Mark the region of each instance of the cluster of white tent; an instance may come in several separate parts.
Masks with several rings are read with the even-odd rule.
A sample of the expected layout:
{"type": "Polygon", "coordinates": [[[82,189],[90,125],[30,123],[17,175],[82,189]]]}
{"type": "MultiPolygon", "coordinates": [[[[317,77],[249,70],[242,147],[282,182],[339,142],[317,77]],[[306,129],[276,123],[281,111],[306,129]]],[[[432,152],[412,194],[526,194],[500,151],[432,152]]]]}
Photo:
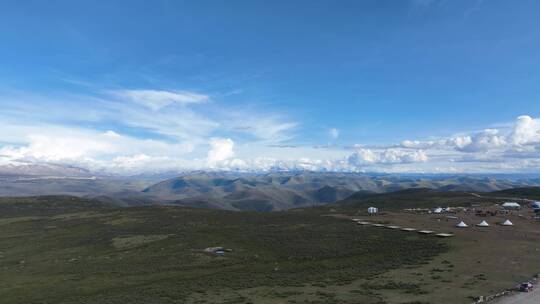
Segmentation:
{"type": "Polygon", "coordinates": [[[378,208],[374,207],[369,207],[368,210],[367,210],[369,214],[374,214],[378,213],[378,208]]]}
{"type": "MultiPolygon", "coordinates": [[[[461,228],[465,228],[469,227],[463,220],[456,225],[456,227],[461,228]]],[[[490,225],[484,220],[478,224],[476,224],[476,226],[481,227],[489,227],[490,225]]],[[[503,226],[513,226],[513,223],[509,220],[508,219],[502,223],[500,224],[503,226]]]]}

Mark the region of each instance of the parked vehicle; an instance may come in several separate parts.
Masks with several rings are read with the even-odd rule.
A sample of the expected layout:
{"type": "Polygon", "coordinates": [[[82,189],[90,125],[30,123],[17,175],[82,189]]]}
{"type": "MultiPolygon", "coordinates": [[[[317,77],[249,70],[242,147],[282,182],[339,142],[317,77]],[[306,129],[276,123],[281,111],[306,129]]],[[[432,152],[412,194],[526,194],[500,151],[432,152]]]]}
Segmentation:
{"type": "Polygon", "coordinates": [[[525,282],[519,285],[519,291],[524,292],[531,292],[533,289],[533,284],[530,282],[525,282]]]}
{"type": "Polygon", "coordinates": [[[540,213],[540,202],[533,202],[532,205],[533,210],[537,213],[540,213]]]}

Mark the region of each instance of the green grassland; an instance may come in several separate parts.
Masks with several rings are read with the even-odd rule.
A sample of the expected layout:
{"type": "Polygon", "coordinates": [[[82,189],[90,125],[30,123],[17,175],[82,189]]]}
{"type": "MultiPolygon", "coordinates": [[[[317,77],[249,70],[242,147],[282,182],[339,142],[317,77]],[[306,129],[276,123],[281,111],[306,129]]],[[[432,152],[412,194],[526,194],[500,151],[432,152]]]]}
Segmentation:
{"type": "Polygon", "coordinates": [[[117,208],[90,200],[67,197],[0,199],[0,303],[317,303],[385,303],[379,293],[383,289],[406,294],[424,294],[429,292],[416,285],[396,280],[377,283],[370,279],[387,271],[412,268],[419,264],[424,264],[449,250],[446,241],[391,230],[360,228],[343,219],[327,216],[328,210],[314,209],[271,213],[237,212],[159,206],[145,207],[117,208]],[[222,256],[205,253],[204,248],[222,246],[233,250],[222,256]]]}

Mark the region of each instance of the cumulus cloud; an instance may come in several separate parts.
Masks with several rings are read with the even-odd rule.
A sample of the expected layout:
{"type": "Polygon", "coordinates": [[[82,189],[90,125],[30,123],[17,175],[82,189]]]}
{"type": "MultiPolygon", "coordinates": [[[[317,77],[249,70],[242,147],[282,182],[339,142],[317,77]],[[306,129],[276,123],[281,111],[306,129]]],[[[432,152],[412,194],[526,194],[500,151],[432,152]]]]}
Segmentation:
{"type": "Polygon", "coordinates": [[[345,172],[358,171],[357,168],[350,167],[345,160],[314,159],[310,158],[286,159],[281,159],[269,157],[256,157],[251,159],[242,159],[234,158],[222,161],[216,164],[212,169],[241,171],[248,172],[288,171],[314,171],[337,172],[345,172]]]}
{"type": "Polygon", "coordinates": [[[398,164],[409,163],[426,162],[429,158],[423,150],[410,150],[395,148],[383,149],[377,150],[360,148],[349,156],[348,159],[349,164],[360,167],[368,165],[379,164],[398,164]]]}
{"type": "MultiPolygon", "coordinates": [[[[294,170],[303,168],[309,170],[326,171],[394,172],[455,173],[507,172],[527,172],[531,170],[537,170],[540,163],[540,119],[524,116],[520,116],[511,124],[504,127],[484,129],[480,131],[466,133],[448,137],[429,140],[407,140],[398,145],[376,146],[367,147],[360,145],[355,146],[353,152],[343,158],[338,157],[326,158],[322,154],[320,158],[313,158],[298,156],[293,159],[267,158],[252,160],[244,160],[241,164],[245,167],[259,167],[265,170],[278,169],[294,170]]],[[[293,155],[288,150],[300,150],[300,148],[286,150],[288,154],[293,155]]],[[[304,155],[314,155],[312,151],[304,155]]]]}
{"type": "Polygon", "coordinates": [[[469,134],[453,136],[452,137],[426,141],[410,140],[403,141],[400,146],[406,148],[433,149],[451,149],[462,152],[467,152],[471,153],[498,150],[522,150],[535,145],[540,144],[540,119],[535,119],[528,116],[519,116],[509,129],[487,129],[469,134]]]}
{"type": "Polygon", "coordinates": [[[534,119],[529,116],[524,115],[518,117],[516,121],[512,131],[509,136],[509,139],[512,144],[520,146],[540,143],[540,119],[534,119]]]}
{"type": "Polygon", "coordinates": [[[451,139],[448,142],[452,145],[458,150],[466,152],[476,152],[487,151],[491,149],[495,149],[503,147],[507,144],[505,137],[499,134],[499,130],[493,129],[487,129],[483,131],[478,133],[477,133],[472,136],[458,137],[451,139]]]}
{"type": "Polygon", "coordinates": [[[210,166],[214,166],[219,163],[224,161],[234,156],[234,142],[229,138],[213,138],[210,142],[210,149],[207,155],[207,161],[210,166]]]}
{"type": "Polygon", "coordinates": [[[187,91],[178,91],[174,92],[170,91],[150,90],[120,90],[111,92],[117,96],[134,102],[147,107],[153,110],[158,110],[172,104],[184,105],[204,102],[209,100],[209,96],[187,91]]]}
{"type": "Polygon", "coordinates": [[[169,143],[152,139],[143,139],[122,135],[111,130],[103,132],[73,128],[66,128],[44,125],[42,126],[12,126],[5,129],[11,130],[20,136],[20,143],[0,146],[0,157],[3,163],[20,162],[55,163],[79,166],[93,170],[120,171],[134,167],[135,162],[146,161],[147,166],[138,165],[137,167],[143,171],[153,169],[147,160],[151,158],[155,160],[185,155],[193,151],[194,147],[189,143],[169,143]],[[128,162],[130,158],[134,161],[128,162]]]}

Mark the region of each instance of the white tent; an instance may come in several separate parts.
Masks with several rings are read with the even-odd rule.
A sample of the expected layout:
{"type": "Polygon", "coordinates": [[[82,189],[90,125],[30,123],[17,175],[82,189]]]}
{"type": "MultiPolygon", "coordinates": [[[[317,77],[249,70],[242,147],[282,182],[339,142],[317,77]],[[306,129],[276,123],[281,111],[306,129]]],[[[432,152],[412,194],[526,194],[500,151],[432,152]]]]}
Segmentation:
{"type": "Polygon", "coordinates": [[[468,227],[468,225],[462,221],[460,223],[455,226],[459,228],[464,228],[468,227]]]}
{"type": "Polygon", "coordinates": [[[434,211],[432,212],[439,214],[437,213],[442,213],[443,211],[443,209],[439,207],[439,208],[434,209],[434,211]]]}
{"type": "Polygon", "coordinates": [[[506,202],[501,206],[505,209],[512,210],[520,209],[521,207],[521,205],[515,202],[506,202]]]}
{"type": "Polygon", "coordinates": [[[506,221],[501,224],[501,225],[506,226],[513,226],[513,223],[509,220],[507,219],[506,221]]]}
{"type": "Polygon", "coordinates": [[[490,226],[485,220],[480,223],[476,225],[478,226],[481,227],[488,227],[490,226]]]}

